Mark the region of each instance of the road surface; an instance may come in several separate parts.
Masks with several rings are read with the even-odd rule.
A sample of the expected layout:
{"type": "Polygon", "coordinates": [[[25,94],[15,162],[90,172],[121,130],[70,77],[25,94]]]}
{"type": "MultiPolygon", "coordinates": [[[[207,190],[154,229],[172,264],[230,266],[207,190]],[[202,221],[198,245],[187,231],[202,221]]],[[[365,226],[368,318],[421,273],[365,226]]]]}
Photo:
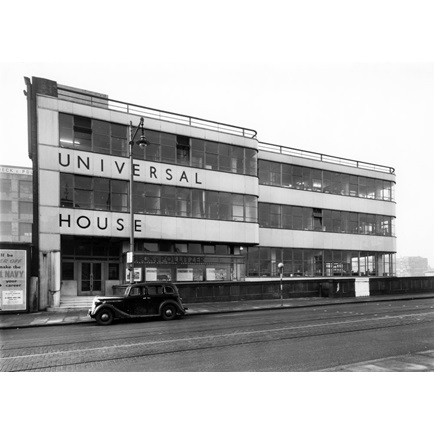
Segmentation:
{"type": "MultiPolygon", "coordinates": [[[[434,351],[434,298],[409,301],[375,302],[331,306],[192,316],[168,322],[152,320],[129,322],[121,322],[105,327],[92,323],[0,331],[1,344],[0,366],[2,371],[124,372],[129,371],[154,372],[230,372],[273,371],[289,372],[331,370],[342,370],[346,367],[356,366],[356,370],[364,370],[362,365],[374,360],[434,351]]],[[[391,370],[412,370],[404,365],[397,369],[395,364],[391,370]]],[[[426,370],[434,370],[434,356],[433,365],[426,365],[426,370]]]]}

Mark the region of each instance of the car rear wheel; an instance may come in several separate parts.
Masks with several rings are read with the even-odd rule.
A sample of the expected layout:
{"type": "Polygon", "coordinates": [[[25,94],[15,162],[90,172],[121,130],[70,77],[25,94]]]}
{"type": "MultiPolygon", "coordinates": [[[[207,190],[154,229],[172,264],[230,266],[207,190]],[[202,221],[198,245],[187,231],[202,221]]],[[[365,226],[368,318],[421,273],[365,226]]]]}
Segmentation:
{"type": "Polygon", "coordinates": [[[96,320],[99,325],[110,325],[113,321],[114,317],[113,312],[109,309],[101,309],[97,314],[95,318],[96,320]]]}
{"type": "Polygon", "coordinates": [[[164,306],[163,307],[161,311],[161,317],[165,320],[173,320],[176,316],[177,310],[175,305],[172,304],[168,304],[164,306]]]}

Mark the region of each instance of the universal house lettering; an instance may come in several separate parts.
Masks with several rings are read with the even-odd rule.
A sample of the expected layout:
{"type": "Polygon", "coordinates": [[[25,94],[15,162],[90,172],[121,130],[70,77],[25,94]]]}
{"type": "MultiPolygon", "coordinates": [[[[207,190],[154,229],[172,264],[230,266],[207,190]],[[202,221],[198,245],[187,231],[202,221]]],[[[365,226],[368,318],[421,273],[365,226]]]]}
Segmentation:
{"type": "MultiPolygon", "coordinates": [[[[129,161],[122,158],[117,159],[110,157],[99,158],[87,153],[81,153],[77,152],[73,153],[62,150],[58,155],[59,171],[72,172],[83,174],[88,173],[89,175],[102,176],[111,174],[117,178],[122,178],[127,179],[129,176],[129,161]]],[[[187,184],[202,185],[198,171],[188,170],[183,170],[180,168],[174,168],[162,163],[156,165],[143,161],[133,164],[133,175],[137,181],[152,181],[154,182],[162,180],[179,184],[187,184]]]]}
{"type": "MultiPolygon", "coordinates": [[[[74,173],[92,176],[107,176],[119,179],[129,179],[129,160],[122,158],[115,158],[108,156],[97,156],[84,152],[71,152],[65,149],[61,149],[58,154],[59,172],[74,173]]],[[[162,181],[179,185],[201,185],[200,172],[179,167],[171,167],[162,163],[153,164],[145,161],[140,161],[133,164],[133,175],[136,181],[157,183],[162,181]]],[[[116,234],[120,236],[125,235],[127,228],[126,218],[120,217],[116,218],[112,216],[82,213],[78,216],[65,211],[59,214],[59,228],[68,230],[87,231],[116,234]]],[[[142,230],[143,221],[138,219],[134,221],[134,232],[140,234],[142,230]]]]}

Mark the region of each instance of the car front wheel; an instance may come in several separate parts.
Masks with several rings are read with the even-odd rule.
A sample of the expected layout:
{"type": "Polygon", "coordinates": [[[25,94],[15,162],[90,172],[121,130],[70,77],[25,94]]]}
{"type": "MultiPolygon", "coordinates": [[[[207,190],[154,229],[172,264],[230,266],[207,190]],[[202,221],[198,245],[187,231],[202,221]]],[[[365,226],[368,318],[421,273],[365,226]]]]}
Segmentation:
{"type": "Polygon", "coordinates": [[[110,325],[113,321],[114,317],[113,312],[109,309],[101,309],[97,314],[95,318],[96,320],[99,325],[110,325]]]}
{"type": "Polygon", "coordinates": [[[177,310],[175,306],[171,304],[164,305],[161,311],[161,317],[165,320],[171,320],[175,318],[176,316],[177,310]]]}

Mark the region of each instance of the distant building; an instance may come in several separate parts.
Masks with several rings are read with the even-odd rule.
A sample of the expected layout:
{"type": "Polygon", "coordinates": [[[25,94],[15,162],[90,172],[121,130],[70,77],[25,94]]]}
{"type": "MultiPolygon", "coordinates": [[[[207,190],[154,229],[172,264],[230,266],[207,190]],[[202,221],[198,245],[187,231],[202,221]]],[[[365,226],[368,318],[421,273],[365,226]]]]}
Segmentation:
{"type": "Polygon", "coordinates": [[[28,243],[32,242],[33,205],[32,174],[32,169],[25,167],[8,166],[0,165],[0,242],[28,243]]]}
{"type": "Polygon", "coordinates": [[[428,259],[418,256],[408,256],[404,257],[397,257],[397,275],[400,277],[419,276],[423,276],[431,271],[428,263],[428,259]]]}
{"type": "Polygon", "coordinates": [[[260,142],[255,130],[113,100],[102,94],[71,88],[43,78],[25,78],[27,86],[29,141],[29,154],[33,161],[34,174],[35,210],[33,272],[38,273],[40,293],[39,304],[41,310],[51,303],[49,294],[61,292],[59,297],[109,295],[113,285],[127,280],[129,273],[128,258],[133,258],[134,275],[141,281],[163,280],[203,282],[259,280],[279,277],[278,263],[283,263],[283,276],[305,278],[359,276],[395,276],[396,239],[395,234],[396,205],[394,195],[396,178],[394,168],[260,142]],[[132,146],[133,163],[130,170],[130,133],[140,121],[144,117],[144,132],[148,143],[147,147],[132,146]],[[130,228],[134,231],[134,256],[130,250],[130,228]]]}

